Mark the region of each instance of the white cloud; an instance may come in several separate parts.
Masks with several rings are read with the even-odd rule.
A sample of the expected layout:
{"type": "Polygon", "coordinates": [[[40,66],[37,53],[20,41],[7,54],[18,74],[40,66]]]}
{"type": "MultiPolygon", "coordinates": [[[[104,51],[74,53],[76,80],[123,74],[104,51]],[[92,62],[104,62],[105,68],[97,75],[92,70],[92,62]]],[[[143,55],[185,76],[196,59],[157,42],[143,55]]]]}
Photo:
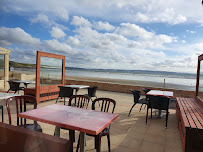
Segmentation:
{"type": "Polygon", "coordinates": [[[186,30],[187,33],[194,34],[196,33],[196,31],[190,30],[186,30]]]}
{"type": "Polygon", "coordinates": [[[56,11],[54,12],[58,15],[56,16],[60,16],[58,17],[64,20],[67,21],[69,20],[69,17],[67,9],[63,7],[60,7],[56,8],[52,11],[56,11]]]}
{"type": "Polygon", "coordinates": [[[67,42],[69,44],[74,46],[78,46],[80,43],[80,41],[76,38],[72,36],[69,36],[67,42]]]}
{"type": "Polygon", "coordinates": [[[49,20],[48,16],[44,14],[38,14],[37,17],[33,18],[30,19],[31,23],[44,23],[49,24],[50,21],[49,20]]]}
{"type": "Polygon", "coordinates": [[[144,40],[145,39],[150,39],[152,38],[154,34],[145,30],[145,29],[140,27],[135,24],[127,23],[121,23],[121,27],[119,27],[116,29],[116,33],[119,33],[124,36],[134,37],[135,38],[139,37],[139,38],[144,40]]]}
{"type": "Polygon", "coordinates": [[[14,28],[0,27],[0,41],[2,41],[4,45],[9,45],[16,44],[20,43],[28,45],[40,45],[40,39],[34,38],[29,34],[24,31],[23,29],[19,28],[20,27],[14,28]]]}
{"type": "Polygon", "coordinates": [[[201,22],[203,17],[202,11],[202,7],[200,3],[195,3],[190,0],[169,0],[171,1],[155,0],[151,1],[147,0],[113,0],[109,1],[105,0],[98,0],[95,2],[91,1],[77,0],[78,1],[72,0],[62,0],[58,1],[52,0],[39,0],[31,1],[19,0],[14,2],[13,0],[8,0],[2,2],[0,9],[5,12],[22,13],[28,13],[28,16],[34,12],[38,12],[41,14],[46,14],[49,16],[54,16],[59,19],[64,19],[62,20],[68,21],[69,17],[69,14],[73,14],[77,16],[81,16],[93,18],[98,18],[109,21],[133,22],[137,21],[147,23],[157,22],[156,23],[162,22],[172,24],[178,24],[186,22],[201,22]]]}
{"type": "Polygon", "coordinates": [[[150,32],[149,32],[143,28],[142,28],[135,24],[127,23],[121,23],[121,27],[118,27],[115,32],[123,36],[128,38],[128,47],[133,48],[131,47],[148,48],[163,48],[163,44],[167,43],[171,43],[176,41],[176,37],[172,37],[167,35],[162,34],[158,35],[154,34],[156,33],[150,32]]]}
{"type": "Polygon", "coordinates": [[[144,22],[145,23],[150,21],[149,17],[147,15],[143,14],[140,12],[138,12],[135,16],[135,20],[137,21],[144,22]]]}
{"type": "Polygon", "coordinates": [[[104,22],[100,21],[99,22],[95,22],[94,24],[94,28],[98,30],[112,31],[116,28],[112,25],[111,26],[108,22],[104,22]]]}
{"type": "Polygon", "coordinates": [[[184,40],[180,41],[183,43],[186,43],[186,41],[184,40]]]}
{"type": "Polygon", "coordinates": [[[62,38],[66,36],[66,35],[60,28],[56,27],[52,27],[52,30],[50,32],[51,36],[58,39],[58,38],[62,38]]]}
{"type": "Polygon", "coordinates": [[[82,17],[76,16],[74,16],[71,23],[73,25],[78,26],[91,27],[91,23],[86,19],[82,17]]]}
{"type": "Polygon", "coordinates": [[[173,8],[167,8],[160,13],[160,9],[158,14],[158,12],[153,12],[151,9],[149,12],[145,13],[138,12],[135,16],[135,21],[140,22],[149,23],[153,23],[153,22],[157,23],[162,22],[172,24],[172,25],[177,24],[183,23],[187,21],[187,18],[184,16],[180,14],[176,14],[173,8]]]}
{"type": "Polygon", "coordinates": [[[67,53],[69,54],[74,52],[70,46],[64,43],[62,43],[55,39],[51,40],[46,40],[45,39],[44,44],[46,48],[47,49],[53,51],[67,53]]]}

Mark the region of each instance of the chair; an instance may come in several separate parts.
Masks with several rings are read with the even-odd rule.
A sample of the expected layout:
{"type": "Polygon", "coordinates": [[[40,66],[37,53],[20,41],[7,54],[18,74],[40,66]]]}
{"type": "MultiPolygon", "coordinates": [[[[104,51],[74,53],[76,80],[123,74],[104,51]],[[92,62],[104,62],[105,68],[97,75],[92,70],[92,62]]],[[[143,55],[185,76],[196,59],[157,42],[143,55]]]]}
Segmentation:
{"type": "MultiPolygon", "coordinates": [[[[91,99],[93,102],[92,97],[96,97],[97,99],[96,92],[97,88],[98,90],[98,86],[93,86],[95,87],[88,88],[88,94],[85,95],[88,95],[91,99]]],[[[100,102],[99,105],[100,107],[100,102]]]]}
{"type": "MultiPolygon", "coordinates": [[[[89,104],[90,98],[89,96],[83,95],[72,95],[74,96],[70,97],[68,106],[75,106],[79,108],[83,108],[87,109],[89,104]]],[[[72,139],[73,139],[73,142],[75,142],[75,130],[68,129],[64,128],[60,128],[62,129],[69,130],[69,140],[72,139]]]]}
{"type": "Polygon", "coordinates": [[[169,102],[170,98],[166,97],[158,96],[151,96],[150,94],[149,99],[149,104],[147,106],[147,112],[146,119],[146,123],[147,125],[148,113],[148,109],[151,108],[151,119],[152,117],[152,109],[165,110],[166,110],[166,120],[165,118],[166,122],[165,127],[167,128],[168,117],[169,109],[169,102]]]}
{"type": "MultiPolygon", "coordinates": [[[[116,101],[112,100],[114,99],[106,98],[99,98],[95,99],[92,103],[92,110],[95,110],[95,103],[97,102],[101,102],[101,106],[99,108],[100,110],[98,111],[107,112],[114,113],[115,108],[116,104],[116,101]]],[[[109,132],[110,130],[110,126],[107,128],[106,128],[97,135],[86,134],[86,135],[91,136],[93,136],[95,139],[95,148],[97,152],[100,152],[101,150],[101,137],[103,136],[107,136],[108,144],[108,151],[110,152],[110,136],[109,132]]],[[[78,152],[79,146],[80,136],[79,136],[76,152],[78,152]]]]}
{"type": "Polygon", "coordinates": [[[142,90],[143,90],[146,96],[147,99],[148,96],[146,94],[150,91],[152,91],[150,89],[142,88],[142,90]]]}
{"type": "MultiPolygon", "coordinates": [[[[149,101],[149,97],[150,96],[146,95],[150,90],[151,89],[142,88],[143,92],[144,91],[146,98],[147,101],[149,101]]],[[[142,104],[140,108],[140,112],[142,108],[142,106],[145,104],[142,104]]],[[[146,107],[146,103],[144,108],[145,110],[146,107]]]]}
{"type": "MultiPolygon", "coordinates": [[[[135,90],[131,89],[129,90],[133,93],[134,99],[134,103],[129,112],[128,116],[130,116],[130,114],[132,110],[136,104],[142,104],[143,106],[143,104],[147,105],[148,104],[148,100],[147,102],[146,98],[142,99],[140,99],[140,91],[135,90]]],[[[140,112],[142,107],[141,105],[140,112]]]]}
{"type": "Polygon", "coordinates": [[[35,98],[36,97],[25,95],[21,95],[23,96],[15,96],[11,97],[6,100],[6,105],[8,113],[9,121],[10,126],[12,123],[11,115],[10,104],[14,101],[16,106],[14,106],[16,111],[17,117],[17,126],[31,130],[42,132],[42,129],[40,125],[35,121],[34,120],[34,124],[28,124],[27,125],[26,120],[25,118],[23,123],[23,118],[19,118],[18,115],[19,113],[24,112],[27,110],[27,106],[26,105],[28,101],[34,103],[34,109],[38,108],[37,107],[37,102],[35,98]]]}
{"type": "MultiPolygon", "coordinates": [[[[88,95],[90,98],[95,97],[97,98],[96,93],[97,88],[98,90],[98,86],[93,86],[95,87],[88,88],[88,94],[85,95],[88,95]]],[[[91,98],[91,100],[92,100],[92,99],[91,98]]]]}
{"type": "Polygon", "coordinates": [[[64,100],[64,106],[65,104],[65,97],[71,98],[69,97],[73,96],[73,88],[66,87],[60,86],[58,86],[60,89],[58,98],[56,100],[56,104],[60,96],[62,98],[63,96],[64,100]]]}
{"type": "Polygon", "coordinates": [[[15,94],[18,90],[19,93],[19,90],[24,90],[24,87],[20,87],[20,83],[18,82],[8,81],[10,87],[8,91],[7,90],[7,94],[9,91],[16,91],[14,92],[15,94]]]}
{"type": "Polygon", "coordinates": [[[0,109],[2,110],[2,122],[4,122],[3,117],[3,105],[0,105],[0,109]]]}

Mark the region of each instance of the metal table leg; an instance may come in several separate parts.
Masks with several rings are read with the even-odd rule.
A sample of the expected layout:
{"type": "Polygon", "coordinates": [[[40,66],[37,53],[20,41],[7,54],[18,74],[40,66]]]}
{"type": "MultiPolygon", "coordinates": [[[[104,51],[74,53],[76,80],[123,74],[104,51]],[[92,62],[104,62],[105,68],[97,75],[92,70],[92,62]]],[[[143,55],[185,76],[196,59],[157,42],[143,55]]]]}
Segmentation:
{"type": "Polygon", "coordinates": [[[54,135],[57,137],[60,137],[60,127],[56,126],[55,129],[54,135]]]}
{"type": "Polygon", "coordinates": [[[4,122],[3,111],[3,105],[0,105],[0,107],[2,110],[2,122],[4,122]]]}
{"type": "Polygon", "coordinates": [[[85,139],[86,133],[80,132],[80,152],[85,152],[85,139]]]}

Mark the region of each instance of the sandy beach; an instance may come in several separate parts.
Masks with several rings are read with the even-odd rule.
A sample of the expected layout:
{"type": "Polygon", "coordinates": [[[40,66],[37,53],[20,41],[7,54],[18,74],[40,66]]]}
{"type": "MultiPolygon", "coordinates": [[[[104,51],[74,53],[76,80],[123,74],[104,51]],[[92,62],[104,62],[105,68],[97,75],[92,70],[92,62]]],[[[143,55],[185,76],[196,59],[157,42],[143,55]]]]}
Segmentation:
{"type": "MultiPolygon", "coordinates": [[[[79,80],[98,82],[104,82],[118,84],[122,84],[138,86],[152,87],[157,88],[164,88],[164,83],[153,82],[149,81],[145,81],[131,80],[116,79],[102,78],[83,77],[73,76],[75,77],[70,76],[66,76],[66,80],[79,80]]],[[[165,89],[169,89],[182,90],[195,91],[195,87],[193,86],[189,87],[191,86],[180,85],[168,83],[165,83],[165,89]]]]}

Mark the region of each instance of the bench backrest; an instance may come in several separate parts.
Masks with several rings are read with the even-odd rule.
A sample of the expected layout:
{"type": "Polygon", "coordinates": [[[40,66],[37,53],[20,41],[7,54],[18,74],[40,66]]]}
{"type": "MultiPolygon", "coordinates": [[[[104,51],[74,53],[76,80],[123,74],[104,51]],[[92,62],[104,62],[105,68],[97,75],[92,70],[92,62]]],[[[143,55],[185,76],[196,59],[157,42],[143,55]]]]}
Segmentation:
{"type": "Polygon", "coordinates": [[[0,151],[3,152],[55,152],[59,151],[62,152],[66,152],[70,151],[70,144],[69,140],[63,139],[53,136],[41,133],[42,132],[33,131],[15,126],[10,125],[2,123],[0,123],[0,151]]]}

